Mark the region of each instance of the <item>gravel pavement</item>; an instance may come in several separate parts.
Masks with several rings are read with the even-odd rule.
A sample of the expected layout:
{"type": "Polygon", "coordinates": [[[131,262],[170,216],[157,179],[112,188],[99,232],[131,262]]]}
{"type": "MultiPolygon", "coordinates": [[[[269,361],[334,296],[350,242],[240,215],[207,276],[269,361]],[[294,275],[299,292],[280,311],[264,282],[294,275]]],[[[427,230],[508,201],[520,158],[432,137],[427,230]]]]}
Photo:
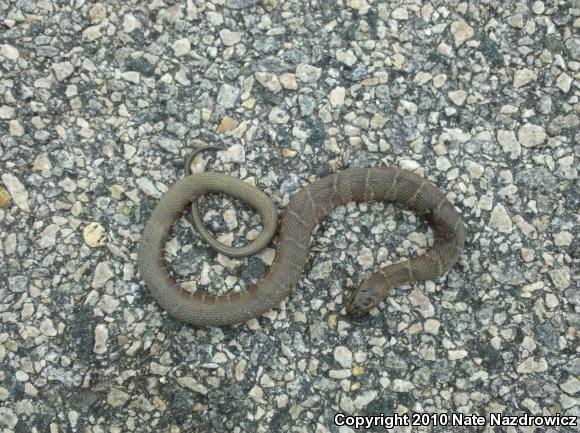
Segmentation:
{"type": "MultiPolygon", "coordinates": [[[[0,3],[0,432],[5,433],[235,432],[352,433],[355,427],[334,425],[335,414],[364,415],[430,413],[580,416],[579,269],[580,5],[575,1],[459,1],[286,0],[89,1],[9,0],[0,3]],[[258,186],[282,209],[296,191],[316,179],[348,167],[400,166],[430,179],[462,213],[467,226],[467,243],[459,263],[439,280],[398,288],[371,315],[355,321],[343,313],[349,290],[380,267],[423,252],[434,239],[425,222],[403,207],[387,203],[350,204],[337,209],[315,231],[310,260],[297,287],[278,309],[238,327],[198,329],[177,322],[160,309],[137,274],[136,249],[143,227],[162,193],[183,174],[183,157],[193,148],[206,144],[222,144],[226,151],[205,153],[194,161],[193,169],[225,172],[258,186]]],[[[274,258],[275,244],[249,260],[226,258],[205,246],[184,217],[175,227],[165,249],[175,277],[189,290],[242,290],[260,279],[274,258]]],[[[204,220],[220,240],[235,246],[257,236],[260,217],[236,201],[216,194],[203,200],[204,220]]],[[[574,432],[578,427],[494,427],[487,423],[477,432],[574,432]]],[[[391,431],[476,431],[464,426],[401,426],[391,431]]]]}

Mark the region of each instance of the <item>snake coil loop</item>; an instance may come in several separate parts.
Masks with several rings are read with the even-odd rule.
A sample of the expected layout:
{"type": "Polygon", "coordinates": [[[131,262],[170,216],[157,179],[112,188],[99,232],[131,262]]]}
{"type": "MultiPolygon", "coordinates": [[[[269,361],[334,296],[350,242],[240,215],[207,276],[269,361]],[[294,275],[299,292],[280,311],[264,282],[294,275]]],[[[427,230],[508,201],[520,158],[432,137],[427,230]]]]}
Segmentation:
{"type": "MultiPolygon", "coordinates": [[[[240,199],[244,203],[254,208],[263,218],[263,235],[258,236],[255,240],[241,247],[232,247],[225,245],[214,238],[204,226],[199,210],[197,199],[194,199],[191,203],[192,224],[200,236],[217,251],[230,257],[246,257],[257,253],[264,249],[269,243],[274,235],[277,227],[277,210],[275,204],[270,200],[262,200],[258,202],[251,203],[248,200],[240,199]]],[[[185,176],[191,176],[191,164],[194,158],[200,153],[207,150],[225,150],[225,147],[217,145],[208,145],[194,150],[186,156],[184,170],[185,176]]],[[[245,184],[248,188],[253,189],[258,193],[264,195],[261,191],[249,184],[245,184]]]]}

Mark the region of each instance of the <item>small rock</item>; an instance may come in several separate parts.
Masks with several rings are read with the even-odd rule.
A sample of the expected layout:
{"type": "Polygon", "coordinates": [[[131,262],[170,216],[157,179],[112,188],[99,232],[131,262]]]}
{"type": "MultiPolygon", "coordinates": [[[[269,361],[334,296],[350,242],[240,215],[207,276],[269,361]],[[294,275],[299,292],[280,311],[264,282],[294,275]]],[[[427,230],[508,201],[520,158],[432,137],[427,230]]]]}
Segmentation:
{"type": "Polygon", "coordinates": [[[74,68],[73,66],[70,62],[66,61],[61,63],[53,64],[52,67],[58,81],[63,81],[67,78],[73,74],[74,68]]]}
{"type": "Polygon", "coordinates": [[[427,319],[425,322],[424,326],[424,330],[429,333],[435,335],[439,334],[440,325],[441,325],[439,321],[434,319],[427,319]]]}
{"type": "Polygon", "coordinates": [[[580,120],[578,116],[573,113],[569,113],[571,114],[558,116],[552,119],[552,121],[548,125],[548,131],[554,135],[565,129],[573,130],[580,126],[580,120]]]}
{"type": "Polygon", "coordinates": [[[352,50],[343,50],[339,49],[336,53],[336,60],[350,67],[354,65],[357,61],[357,57],[356,56],[352,50]]]}
{"type": "Polygon", "coordinates": [[[30,396],[32,397],[36,397],[38,394],[38,389],[32,384],[28,382],[24,384],[24,390],[25,394],[30,396]]]}
{"type": "Polygon", "coordinates": [[[421,15],[427,23],[428,22],[429,22],[434,11],[434,10],[433,6],[429,3],[425,3],[421,8],[420,13],[421,11],[421,15]]]}
{"type": "Polygon", "coordinates": [[[450,30],[453,36],[456,47],[458,47],[466,41],[470,39],[474,36],[474,31],[472,27],[464,21],[456,21],[451,24],[450,30]]]}
{"type": "Polygon", "coordinates": [[[155,136],[152,141],[159,145],[162,148],[167,151],[178,155],[182,146],[182,142],[172,137],[161,135],[159,136],[155,136]]]}
{"type": "Polygon", "coordinates": [[[556,246],[570,246],[572,243],[573,237],[572,233],[566,231],[562,231],[554,235],[554,242],[556,246]]]}
{"type": "Polygon", "coordinates": [[[370,269],[374,264],[374,255],[371,249],[367,248],[368,247],[363,247],[360,251],[357,258],[358,263],[359,263],[364,270],[370,269]]]}
{"type": "Polygon", "coordinates": [[[58,224],[50,224],[42,231],[39,238],[38,243],[39,248],[44,249],[54,246],[56,243],[56,236],[59,230],[58,224]]]}
{"type": "Polygon", "coordinates": [[[380,129],[385,125],[386,121],[385,116],[381,113],[375,113],[372,117],[369,124],[371,128],[376,129],[380,129]]]}
{"type": "Polygon", "coordinates": [[[172,48],[174,52],[174,55],[178,57],[186,55],[191,51],[191,46],[189,41],[186,37],[182,39],[177,40],[172,44],[172,48]]]}
{"type": "Polygon", "coordinates": [[[337,346],[334,350],[334,357],[335,361],[339,363],[343,368],[351,368],[353,360],[353,355],[350,349],[344,346],[337,346]]]}
{"type": "Polygon", "coordinates": [[[512,220],[520,230],[525,236],[531,239],[537,239],[537,231],[535,227],[527,222],[521,215],[514,215],[512,220]]]}
{"type": "Polygon", "coordinates": [[[301,112],[304,116],[308,116],[312,114],[314,111],[316,107],[316,103],[315,99],[308,95],[299,95],[298,100],[301,112]]]}
{"type": "Polygon", "coordinates": [[[130,14],[126,14],[123,19],[122,28],[123,26],[123,31],[126,33],[130,33],[134,31],[136,29],[140,27],[140,22],[136,19],[134,15],[130,14]]]}
{"type": "Polygon", "coordinates": [[[433,78],[433,84],[436,88],[440,88],[445,84],[447,79],[447,75],[445,74],[439,74],[434,77],[433,78]]]}
{"type": "Polygon", "coordinates": [[[355,10],[356,10],[361,14],[366,14],[368,11],[370,7],[367,2],[366,0],[351,0],[350,3],[350,7],[355,10]]]}
{"type": "Polygon", "coordinates": [[[121,407],[129,400],[130,396],[129,394],[119,389],[115,388],[111,388],[107,396],[107,402],[110,406],[115,407],[121,407]]]}
{"type": "Polygon", "coordinates": [[[8,286],[10,290],[15,293],[22,293],[28,291],[28,277],[25,275],[16,275],[14,276],[8,277],[8,286]]]}
{"type": "Polygon", "coordinates": [[[408,296],[412,306],[417,310],[422,317],[426,318],[434,316],[435,311],[434,307],[427,296],[426,296],[418,289],[414,289],[408,296]]]}
{"type": "Polygon", "coordinates": [[[162,376],[166,376],[169,372],[171,369],[171,367],[160,364],[155,362],[151,362],[149,369],[150,373],[155,375],[162,376]]]}
{"type": "Polygon", "coordinates": [[[15,374],[15,378],[20,382],[25,382],[29,380],[30,379],[30,375],[26,372],[22,370],[18,370],[15,374]]]}
{"type": "Polygon", "coordinates": [[[521,252],[522,258],[524,261],[525,262],[530,262],[534,259],[535,255],[533,250],[531,249],[526,248],[522,248],[521,252]]]}
{"type": "Polygon", "coordinates": [[[106,282],[114,276],[114,273],[111,268],[109,262],[104,261],[98,263],[95,269],[92,283],[91,287],[96,289],[104,286],[106,282]]]}
{"type": "Polygon", "coordinates": [[[225,116],[220,123],[216,129],[216,132],[221,133],[233,130],[238,127],[238,122],[233,118],[229,116],[225,116]]]}
{"type": "Polygon", "coordinates": [[[567,267],[563,267],[561,268],[552,270],[548,273],[551,279],[554,286],[559,289],[567,289],[570,285],[570,278],[571,280],[570,269],[567,267]]]}
{"type": "Polygon", "coordinates": [[[221,39],[225,46],[232,46],[240,42],[241,38],[241,33],[237,32],[233,32],[227,29],[222,29],[219,33],[221,39]]]}
{"type": "Polygon", "coordinates": [[[545,302],[547,307],[551,309],[555,309],[559,305],[559,301],[557,297],[553,294],[552,293],[548,293],[545,298],[545,302]]]}
{"type": "Polygon", "coordinates": [[[406,380],[400,379],[394,379],[392,384],[392,388],[394,392],[398,392],[405,393],[412,391],[415,387],[412,382],[406,380]]]}
{"type": "Polygon", "coordinates": [[[263,398],[263,390],[257,385],[256,385],[248,392],[248,396],[252,399],[257,402],[261,402],[263,398]]]}
{"type": "Polygon", "coordinates": [[[94,353],[99,354],[103,354],[107,352],[108,346],[108,336],[109,338],[108,330],[105,324],[98,324],[95,328],[94,334],[95,340],[93,350],[94,353]]]}
{"type": "MultiPolygon", "coordinates": [[[[25,131],[22,125],[19,120],[15,119],[14,120],[10,120],[9,125],[9,132],[11,136],[16,137],[22,137],[25,133],[25,131]]],[[[1,112],[1,107],[0,110],[1,112]]],[[[1,113],[0,116],[1,118],[1,113]]]]}
{"type": "Polygon", "coordinates": [[[534,13],[534,14],[538,15],[542,14],[545,10],[545,7],[543,2],[538,0],[539,1],[535,1],[532,5],[532,10],[534,13]]]}
{"type": "Polygon", "coordinates": [[[107,16],[107,12],[105,6],[101,3],[95,3],[91,8],[89,11],[89,18],[91,23],[96,24],[100,23],[105,20],[107,16]]]}
{"type": "Polygon", "coordinates": [[[332,106],[334,107],[338,107],[344,105],[345,95],[346,95],[346,91],[344,87],[335,87],[330,93],[329,99],[332,106]]]}
{"type": "Polygon", "coordinates": [[[289,90],[297,90],[298,87],[296,79],[296,75],[291,73],[285,73],[279,76],[279,80],[283,87],[289,90]]]}
{"type": "Polygon", "coordinates": [[[465,350],[449,350],[448,353],[448,359],[451,360],[457,360],[465,358],[468,354],[469,353],[465,350]]]}
{"type": "Polygon", "coordinates": [[[248,109],[249,110],[253,109],[256,104],[256,98],[247,98],[249,99],[244,99],[242,102],[242,107],[244,107],[248,109]]]}
{"type": "Polygon", "coordinates": [[[332,270],[332,261],[328,260],[319,263],[312,267],[309,274],[309,278],[316,280],[323,280],[327,278],[329,274],[332,270]]]}
{"type": "Polygon", "coordinates": [[[517,140],[514,132],[509,130],[498,130],[497,137],[498,141],[501,146],[503,151],[510,154],[510,158],[514,159],[518,158],[521,154],[521,148],[520,144],[517,140]]]}
{"type": "Polygon", "coordinates": [[[322,71],[321,69],[308,64],[300,63],[296,69],[296,75],[299,80],[305,83],[309,83],[317,81],[320,78],[322,71]]]}
{"type": "Polygon", "coordinates": [[[391,57],[391,61],[394,68],[399,70],[402,69],[406,59],[405,58],[402,53],[396,53],[391,57]]]}
{"type": "Polygon", "coordinates": [[[15,115],[16,112],[14,108],[10,106],[6,105],[2,105],[1,107],[0,105],[0,119],[12,119],[15,115]]]}
{"type": "Polygon", "coordinates": [[[148,178],[142,177],[136,180],[136,182],[137,186],[147,195],[156,198],[160,198],[161,194],[150,179],[148,178]]]}
{"type": "Polygon", "coordinates": [[[245,160],[245,151],[244,147],[240,144],[236,144],[229,147],[225,150],[219,152],[219,159],[225,163],[230,162],[243,163],[245,160]]]}
{"type": "Polygon", "coordinates": [[[103,311],[104,313],[109,315],[113,313],[117,308],[120,304],[120,301],[112,296],[107,294],[106,294],[102,296],[102,297],[98,304],[98,305],[103,311]]]}
{"type": "Polygon", "coordinates": [[[516,371],[523,374],[539,373],[547,371],[548,365],[544,358],[540,358],[536,360],[534,357],[529,357],[518,365],[516,371]]]}
{"type": "Polygon", "coordinates": [[[0,208],[2,208],[6,206],[11,200],[11,197],[7,190],[1,186],[0,187],[0,208]]]}
{"type": "Polygon", "coordinates": [[[559,385],[562,390],[571,395],[574,395],[580,392],[580,380],[573,376],[571,376],[564,382],[559,385]]]}
{"type": "Polygon", "coordinates": [[[281,151],[284,157],[294,157],[297,155],[297,151],[293,149],[285,148],[283,148],[282,151],[281,151]]]}
{"type": "Polygon", "coordinates": [[[414,82],[420,86],[425,84],[430,81],[433,77],[431,73],[421,71],[416,74],[414,78],[414,82]]]}
{"type": "Polygon", "coordinates": [[[16,177],[9,173],[4,173],[1,177],[2,181],[6,187],[16,206],[25,212],[29,212],[30,210],[28,201],[29,197],[28,193],[23,184],[16,177]]]}
{"type": "Polygon", "coordinates": [[[140,73],[135,71],[128,71],[121,73],[121,76],[124,80],[137,84],[140,82],[140,73]]]}
{"type": "Polygon", "coordinates": [[[0,406],[0,424],[6,427],[11,431],[15,428],[19,421],[18,417],[13,410],[8,407],[0,406]]]}
{"type": "Polygon", "coordinates": [[[418,162],[414,160],[405,158],[399,161],[399,165],[401,169],[407,170],[412,172],[418,169],[420,166],[418,162]]]}
{"type": "Polygon", "coordinates": [[[436,160],[436,165],[437,169],[443,172],[445,172],[450,169],[452,165],[448,158],[444,156],[438,156],[436,160]]]}
{"type": "Polygon", "coordinates": [[[352,373],[350,369],[333,369],[335,370],[330,370],[328,373],[329,377],[333,379],[339,379],[339,380],[351,377],[352,373]]]}
{"type": "Polygon", "coordinates": [[[511,26],[515,28],[523,28],[524,26],[524,18],[522,14],[515,14],[510,16],[509,16],[506,21],[511,26]]]}
{"type": "Polygon", "coordinates": [[[208,390],[206,386],[198,382],[197,380],[190,376],[184,376],[177,379],[177,383],[181,386],[199,394],[206,395],[208,394],[208,390]]]}
{"type": "Polygon", "coordinates": [[[518,129],[518,139],[522,146],[529,148],[539,146],[546,140],[547,136],[542,126],[537,125],[529,123],[527,123],[518,129]]]}
{"type": "Polygon", "coordinates": [[[264,87],[273,92],[276,93],[280,92],[282,89],[282,85],[279,80],[277,76],[274,74],[263,72],[256,72],[255,76],[257,81],[264,87]]]}
{"type": "Polygon", "coordinates": [[[9,60],[17,60],[19,57],[19,53],[18,49],[10,45],[6,44],[0,44],[0,56],[1,56],[9,60]]]}
{"type": "Polygon", "coordinates": [[[571,87],[571,86],[573,79],[566,72],[562,72],[559,76],[556,81],[556,84],[559,89],[565,93],[568,93],[571,87]]]}
{"type": "Polygon", "coordinates": [[[356,397],[354,401],[354,404],[357,409],[362,409],[375,400],[378,394],[378,392],[374,390],[370,390],[364,392],[356,397]]]}
{"type": "MultiPolygon", "coordinates": [[[[580,38],[576,37],[569,37],[566,41],[565,45],[573,59],[577,60],[576,61],[580,60],[580,38]]],[[[576,24],[575,26],[577,29],[580,24],[576,24]]]]}
{"type": "Polygon", "coordinates": [[[225,108],[231,108],[235,106],[237,102],[239,97],[240,91],[237,87],[232,86],[228,84],[223,84],[220,89],[217,98],[217,103],[225,108]]]}
{"type": "Polygon", "coordinates": [[[455,105],[460,106],[465,102],[467,95],[467,93],[463,90],[458,90],[454,91],[449,91],[448,96],[455,105]]]}
{"type": "Polygon", "coordinates": [[[512,229],[512,222],[510,217],[507,211],[503,205],[497,204],[492,210],[489,222],[489,226],[503,233],[511,233],[512,229]]]}
{"type": "Polygon", "coordinates": [[[565,410],[570,409],[574,407],[576,407],[580,405],[580,399],[573,397],[571,397],[565,394],[561,394],[559,399],[560,403],[560,406],[565,410]]]}
{"type": "Polygon", "coordinates": [[[400,108],[405,112],[409,114],[414,116],[417,112],[418,108],[416,104],[410,101],[409,101],[402,99],[400,101],[400,108]]]}
{"type": "Polygon", "coordinates": [[[207,14],[207,18],[210,24],[215,27],[222,25],[224,21],[223,15],[217,12],[211,11],[210,10],[207,14]]]}
{"type": "Polygon", "coordinates": [[[269,116],[269,121],[276,124],[284,124],[288,122],[290,118],[287,112],[281,108],[275,107],[270,111],[269,116]]]}
{"type": "Polygon", "coordinates": [[[238,361],[234,369],[234,376],[237,381],[242,381],[245,377],[245,371],[247,367],[247,361],[243,358],[239,361],[238,361]]]}
{"type": "Polygon", "coordinates": [[[394,19],[399,20],[408,20],[409,17],[407,9],[403,7],[398,7],[391,13],[391,17],[394,19]]]}
{"type": "Polygon", "coordinates": [[[96,25],[88,27],[82,32],[82,39],[86,41],[91,42],[101,38],[102,34],[100,30],[100,25],[96,25]]]}
{"type": "Polygon", "coordinates": [[[57,330],[56,330],[52,321],[50,318],[46,318],[44,319],[43,319],[40,325],[40,331],[43,335],[51,337],[57,335],[57,330]]]}
{"type": "Polygon", "coordinates": [[[521,87],[537,79],[535,72],[529,69],[525,68],[520,70],[516,70],[514,74],[514,78],[513,85],[516,89],[521,87]]]}

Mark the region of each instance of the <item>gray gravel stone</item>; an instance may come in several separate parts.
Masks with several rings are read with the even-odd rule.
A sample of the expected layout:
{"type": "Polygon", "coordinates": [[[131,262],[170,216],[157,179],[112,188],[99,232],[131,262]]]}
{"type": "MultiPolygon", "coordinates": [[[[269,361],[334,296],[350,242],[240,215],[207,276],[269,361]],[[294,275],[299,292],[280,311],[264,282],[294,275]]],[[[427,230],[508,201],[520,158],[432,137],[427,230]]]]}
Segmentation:
{"type": "Polygon", "coordinates": [[[8,278],[8,285],[9,289],[13,292],[19,293],[26,292],[28,288],[28,284],[29,278],[25,275],[16,275],[8,278]]]}
{"type": "Polygon", "coordinates": [[[237,104],[240,93],[240,90],[237,88],[227,84],[223,84],[220,89],[217,98],[217,103],[225,108],[232,108],[237,104]]]}
{"type": "Polygon", "coordinates": [[[19,179],[15,176],[9,173],[4,173],[1,177],[2,181],[8,190],[14,202],[19,208],[25,212],[30,212],[29,199],[29,194],[25,187],[19,179]]]}
{"type": "Polygon", "coordinates": [[[297,65],[296,70],[296,75],[298,79],[304,83],[311,83],[317,81],[320,77],[322,73],[321,69],[311,65],[301,63],[301,64],[297,65]]]}
{"type": "Polygon", "coordinates": [[[0,56],[1,56],[9,60],[17,60],[19,57],[19,52],[17,48],[9,44],[0,44],[0,56]]]}

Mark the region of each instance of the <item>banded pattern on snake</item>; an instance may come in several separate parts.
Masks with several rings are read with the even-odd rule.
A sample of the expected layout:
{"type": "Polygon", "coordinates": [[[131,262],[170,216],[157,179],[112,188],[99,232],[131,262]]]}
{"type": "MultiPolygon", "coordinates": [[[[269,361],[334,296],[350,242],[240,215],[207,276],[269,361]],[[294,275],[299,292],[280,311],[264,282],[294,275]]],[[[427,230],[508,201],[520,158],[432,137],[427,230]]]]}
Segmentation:
{"type": "MultiPolygon", "coordinates": [[[[347,312],[355,316],[363,315],[382,301],[390,289],[405,284],[433,279],[443,274],[456,263],[465,242],[465,227],[461,217],[442,192],[425,179],[413,173],[394,167],[349,169],[318,180],[295,194],[285,209],[279,230],[277,250],[273,264],[262,280],[245,291],[216,296],[198,292],[190,293],[181,288],[169,273],[163,255],[164,243],[171,227],[187,205],[204,193],[223,192],[250,204],[253,208],[264,209],[264,200],[269,200],[267,196],[248,184],[226,175],[217,173],[203,173],[191,175],[178,180],[161,198],[146,225],[138,248],[138,262],[139,272],[153,296],[170,315],[184,322],[198,326],[223,326],[244,322],[276,307],[297,283],[307,262],[313,229],[334,209],[350,201],[388,200],[398,202],[409,207],[426,218],[434,232],[434,246],[425,253],[412,259],[392,264],[380,270],[362,282],[346,305],[347,312]]],[[[265,230],[259,235],[264,237],[276,227],[276,212],[260,210],[265,230]]]]}

